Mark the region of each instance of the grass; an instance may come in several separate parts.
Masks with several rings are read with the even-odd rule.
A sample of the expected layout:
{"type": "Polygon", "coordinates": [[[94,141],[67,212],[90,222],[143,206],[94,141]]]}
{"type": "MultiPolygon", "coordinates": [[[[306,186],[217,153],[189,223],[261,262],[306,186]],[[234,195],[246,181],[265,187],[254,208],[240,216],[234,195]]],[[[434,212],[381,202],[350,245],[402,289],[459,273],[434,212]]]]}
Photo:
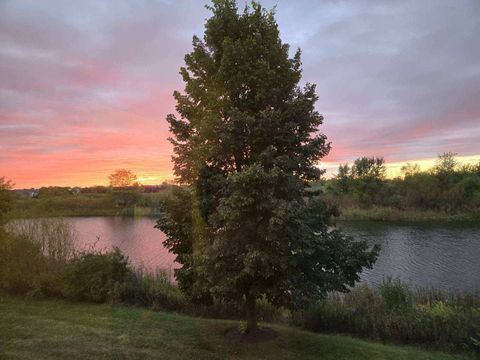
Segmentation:
{"type": "Polygon", "coordinates": [[[420,344],[431,349],[475,352],[480,355],[479,339],[480,335],[480,294],[474,293],[445,293],[432,289],[412,289],[398,280],[387,279],[379,288],[373,288],[363,285],[353,288],[351,292],[345,294],[331,293],[327,299],[318,302],[305,311],[293,316],[294,323],[308,330],[324,333],[343,333],[373,340],[379,340],[407,344],[420,344]]]}
{"type": "Polygon", "coordinates": [[[454,222],[475,221],[480,220],[474,213],[457,213],[451,214],[439,211],[414,209],[407,210],[403,210],[391,207],[374,206],[369,208],[347,207],[343,207],[341,208],[339,220],[358,221],[378,221],[391,222],[404,221],[409,222],[442,221],[454,222]]]}
{"type": "MultiPolygon", "coordinates": [[[[121,209],[115,204],[115,200],[111,193],[88,193],[75,195],[69,194],[41,194],[38,199],[28,198],[17,198],[11,216],[13,218],[60,217],[99,216],[114,216],[118,215],[141,216],[158,216],[160,201],[171,193],[171,187],[156,193],[142,193],[138,195],[135,207],[126,209],[121,209]]],[[[476,221],[480,220],[479,216],[472,213],[458,213],[450,214],[442,211],[411,209],[402,210],[394,207],[375,206],[368,208],[361,208],[353,206],[343,206],[339,220],[380,221],[407,221],[411,222],[420,221],[476,221]]]]}
{"type": "Polygon", "coordinates": [[[16,199],[14,208],[11,214],[11,218],[26,218],[49,217],[62,217],[85,216],[115,216],[119,211],[116,207],[111,194],[81,194],[77,195],[67,194],[65,195],[52,195],[40,196],[38,199],[34,198],[22,198],[16,199]]]}
{"type": "Polygon", "coordinates": [[[115,216],[119,215],[142,216],[154,216],[158,215],[158,206],[161,198],[167,194],[167,189],[159,193],[138,194],[138,204],[132,208],[122,209],[117,206],[111,193],[98,194],[60,195],[41,195],[38,199],[34,198],[16,198],[15,205],[10,217],[15,218],[62,217],[101,216],[115,216]]]}
{"type": "Polygon", "coordinates": [[[168,313],[119,306],[84,304],[73,304],[55,300],[27,300],[0,294],[0,359],[36,359],[57,358],[80,359],[90,358],[133,359],[294,359],[399,359],[466,359],[466,357],[424,351],[408,347],[391,346],[349,338],[342,336],[315,334],[284,326],[273,326],[279,333],[279,337],[275,340],[263,343],[240,343],[227,340],[223,335],[225,328],[239,324],[232,321],[203,319],[168,313]]]}

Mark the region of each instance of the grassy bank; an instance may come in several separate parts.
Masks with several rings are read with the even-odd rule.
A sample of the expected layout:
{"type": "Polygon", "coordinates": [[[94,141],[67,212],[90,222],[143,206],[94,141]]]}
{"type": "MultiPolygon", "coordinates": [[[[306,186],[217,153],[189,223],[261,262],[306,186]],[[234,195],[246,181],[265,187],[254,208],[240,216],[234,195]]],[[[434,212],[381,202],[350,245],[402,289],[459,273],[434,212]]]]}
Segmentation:
{"type": "Polygon", "coordinates": [[[114,202],[113,197],[108,194],[86,194],[72,195],[69,194],[65,195],[51,195],[38,198],[20,198],[15,201],[15,205],[10,217],[17,218],[55,217],[84,216],[114,216],[118,211],[114,202]]]}
{"type": "MultiPolygon", "coordinates": [[[[61,219],[44,219],[39,222],[27,222],[15,232],[0,234],[0,270],[0,289],[6,293],[19,295],[31,299],[60,299],[68,301],[127,305],[157,310],[181,312],[186,315],[228,319],[244,318],[244,308],[242,304],[221,303],[199,306],[192,303],[169,279],[166,273],[152,274],[133,267],[119,250],[105,252],[85,251],[79,252],[74,249],[69,223],[61,219]]],[[[276,321],[293,324],[317,332],[341,333],[396,343],[414,344],[436,349],[460,352],[477,352],[480,338],[480,296],[473,294],[444,294],[432,291],[416,292],[397,282],[387,282],[379,290],[366,287],[355,288],[350,294],[333,296],[300,313],[292,313],[274,307],[265,300],[258,303],[258,316],[265,321],[276,321]]]]}
{"type": "Polygon", "coordinates": [[[345,294],[333,293],[304,312],[294,315],[294,322],[298,325],[309,330],[324,333],[342,333],[375,340],[389,341],[394,343],[417,344],[437,349],[475,352],[480,356],[480,294],[468,293],[443,293],[439,291],[427,289],[412,289],[397,280],[388,280],[378,288],[372,288],[365,285],[354,288],[351,292],[345,294]]]}
{"type": "Polygon", "coordinates": [[[372,221],[395,222],[399,222],[403,221],[408,222],[435,222],[439,221],[444,222],[463,222],[480,221],[480,215],[472,213],[448,213],[439,211],[411,209],[409,210],[402,210],[397,208],[389,207],[374,206],[369,208],[347,207],[341,208],[339,220],[356,221],[372,221]]]}
{"type": "Polygon", "coordinates": [[[340,336],[318,335],[283,326],[273,326],[280,333],[277,339],[263,343],[240,343],[226,339],[223,335],[225,329],[239,324],[231,321],[202,319],[172,314],[118,306],[83,304],[72,304],[59,301],[29,301],[0,294],[0,357],[29,359],[58,358],[81,359],[90,358],[167,359],[336,359],[461,359],[466,357],[423,351],[407,347],[389,346],[340,336]]]}
{"type": "MultiPolygon", "coordinates": [[[[157,216],[162,199],[170,193],[171,189],[167,189],[157,193],[140,193],[136,195],[135,205],[125,208],[119,207],[116,201],[115,194],[109,193],[91,193],[74,195],[70,194],[54,195],[50,194],[42,195],[38,198],[17,198],[11,216],[13,218],[60,217],[91,216],[115,216],[119,215],[138,216],[157,216]]],[[[404,210],[392,207],[375,206],[368,208],[347,206],[341,207],[339,220],[358,221],[378,221],[391,222],[406,221],[410,222],[441,221],[455,222],[474,221],[480,221],[480,215],[472,213],[448,213],[440,211],[412,209],[404,210]]]]}
{"type": "Polygon", "coordinates": [[[142,193],[136,194],[135,205],[126,207],[122,207],[118,206],[115,194],[110,193],[90,194],[82,194],[74,195],[70,194],[62,195],[42,195],[38,198],[16,198],[12,213],[11,211],[10,217],[15,218],[61,217],[90,216],[114,216],[118,215],[141,216],[155,216],[161,200],[167,191],[158,193],[142,193]]]}

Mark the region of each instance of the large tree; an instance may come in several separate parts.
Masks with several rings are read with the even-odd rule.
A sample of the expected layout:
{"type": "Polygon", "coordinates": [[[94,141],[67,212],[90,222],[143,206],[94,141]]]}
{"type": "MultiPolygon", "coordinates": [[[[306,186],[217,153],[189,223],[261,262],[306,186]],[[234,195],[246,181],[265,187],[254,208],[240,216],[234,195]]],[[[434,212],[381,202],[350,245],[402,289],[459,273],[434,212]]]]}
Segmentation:
{"type": "Polygon", "coordinates": [[[369,251],[366,243],[353,241],[328,226],[329,212],[321,199],[309,190],[309,182],[319,179],[323,172],[316,163],[329,152],[330,146],[319,129],[324,119],[314,108],[317,98],[314,85],[299,86],[301,75],[300,51],[289,57],[289,46],[281,41],[273,11],[267,11],[255,2],[239,13],[234,0],[214,0],[209,8],[213,14],[206,22],[204,38],[193,37],[193,51],[185,56],[186,66],[179,70],[186,84],[184,93],[174,92],[179,116],[171,115],[167,117],[172,135],[174,171],[180,183],[188,185],[165,202],[165,210],[157,226],[167,234],[165,245],[177,255],[177,261],[183,266],[175,272],[180,286],[198,300],[232,300],[245,303],[248,333],[257,327],[255,311],[256,301],[263,297],[274,304],[291,307],[303,305],[331,290],[345,290],[356,281],[362,268],[373,264],[377,250],[369,251]]]}

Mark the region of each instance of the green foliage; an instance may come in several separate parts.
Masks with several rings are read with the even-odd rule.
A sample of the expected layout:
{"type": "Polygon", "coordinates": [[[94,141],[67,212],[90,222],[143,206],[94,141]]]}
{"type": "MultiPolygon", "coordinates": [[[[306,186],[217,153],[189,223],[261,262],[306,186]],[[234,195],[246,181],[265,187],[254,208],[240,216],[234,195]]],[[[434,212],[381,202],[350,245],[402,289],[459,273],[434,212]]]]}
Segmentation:
{"type": "Polygon", "coordinates": [[[39,297],[65,298],[73,301],[116,302],[167,310],[186,310],[188,304],[184,296],[163,272],[151,273],[141,269],[133,269],[126,258],[118,249],[108,252],[88,252],[78,253],[72,250],[73,233],[68,222],[57,219],[46,219],[34,221],[25,220],[9,223],[8,232],[0,230],[0,289],[9,293],[39,297]]]}
{"type": "Polygon", "coordinates": [[[61,289],[59,278],[67,261],[73,256],[73,232],[68,222],[58,219],[44,219],[33,222],[18,220],[8,223],[5,229],[0,228],[0,277],[0,289],[19,294],[46,295],[53,294],[58,295],[61,289]]]}
{"type": "Polygon", "coordinates": [[[64,282],[62,293],[66,298],[74,300],[82,301],[105,302],[113,298],[112,293],[115,284],[124,282],[126,277],[130,270],[128,267],[128,260],[117,247],[112,252],[104,253],[83,253],[76,257],[68,263],[65,269],[64,282]]]}
{"type": "Polygon", "coordinates": [[[362,157],[355,160],[353,165],[351,169],[351,177],[354,179],[375,181],[379,181],[384,180],[386,175],[386,171],[385,162],[383,157],[362,157]]]}
{"type": "Polygon", "coordinates": [[[185,56],[186,65],[179,70],[186,84],[184,94],[174,92],[179,117],[168,115],[174,150],[174,171],[180,182],[191,186],[183,193],[179,192],[165,202],[164,213],[157,226],[167,234],[166,246],[175,254],[182,267],[176,274],[180,284],[193,298],[211,303],[232,301],[245,304],[249,328],[255,325],[256,300],[264,298],[276,305],[295,307],[332,289],[344,290],[346,283],[352,283],[363,266],[372,266],[377,251],[369,252],[365,243],[356,243],[337,232],[329,232],[325,201],[310,199],[315,194],[307,191],[309,181],[318,180],[322,172],[315,163],[329,152],[330,146],[319,130],[324,118],[315,110],[315,86],[308,83],[300,89],[301,68],[300,51],[290,58],[288,45],[282,43],[273,11],[267,11],[255,2],[239,13],[235,0],[215,0],[209,8],[213,14],[206,22],[203,40],[193,37],[193,51],[185,56]]]}
{"type": "Polygon", "coordinates": [[[0,294],[0,337],[1,341],[0,358],[29,360],[46,359],[69,359],[73,360],[94,359],[136,359],[155,360],[159,359],[180,360],[191,359],[200,360],[223,359],[250,360],[270,359],[281,360],[303,360],[307,359],[342,360],[352,359],[359,360],[437,360],[470,359],[466,356],[439,353],[403,346],[395,346],[363,341],[346,336],[313,334],[290,327],[271,325],[278,334],[278,338],[258,344],[228,339],[223,335],[226,327],[238,327],[239,323],[235,321],[204,319],[163,312],[154,312],[140,308],[79,303],[74,304],[51,300],[27,301],[18,298],[0,294]]]}
{"type": "Polygon", "coordinates": [[[11,181],[7,180],[3,177],[0,177],[0,227],[6,221],[6,217],[9,212],[12,208],[13,202],[13,198],[10,191],[13,185],[11,181]]]}
{"type": "Polygon", "coordinates": [[[338,173],[335,177],[336,182],[340,191],[340,193],[346,193],[350,190],[349,189],[350,168],[348,164],[344,164],[339,166],[338,173]]]}
{"type": "Polygon", "coordinates": [[[128,215],[128,211],[132,211],[136,204],[140,202],[141,196],[139,192],[133,189],[131,190],[127,190],[113,191],[112,195],[115,206],[123,212],[127,212],[125,215],[128,215]]]}
{"type": "Polygon", "coordinates": [[[163,202],[157,227],[161,229],[167,236],[163,245],[176,255],[176,262],[183,264],[181,268],[175,270],[175,276],[181,289],[191,296],[194,301],[202,299],[203,293],[195,290],[193,286],[196,277],[193,265],[193,249],[194,225],[193,200],[191,192],[185,189],[178,188],[173,191],[171,196],[167,197],[163,202]]]}
{"type": "Polygon", "coordinates": [[[37,198],[20,198],[15,201],[15,206],[12,212],[12,217],[19,218],[57,217],[80,216],[111,216],[116,214],[118,210],[116,207],[113,197],[110,193],[94,193],[92,194],[82,194],[74,195],[70,194],[64,195],[42,194],[37,198]]]}
{"type": "Polygon", "coordinates": [[[171,281],[166,272],[159,270],[153,273],[140,269],[133,271],[129,271],[126,277],[121,281],[115,282],[113,290],[112,299],[114,302],[118,302],[146,307],[156,310],[183,311],[188,307],[187,300],[178,287],[172,285],[171,281]]]}
{"type": "Polygon", "coordinates": [[[332,294],[325,300],[318,303],[305,312],[294,314],[294,322],[310,330],[322,332],[345,333],[373,339],[394,341],[404,343],[423,344],[441,349],[462,351],[466,349],[477,351],[473,337],[480,332],[480,299],[477,294],[451,295],[429,290],[421,290],[413,291],[404,285],[396,281],[388,281],[377,290],[364,285],[353,289],[349,294],[332,294]]]}
{"type": "Polygon", "coordinates": [[[33,289],[36,285],[38,276],[44,272],[46,267],[46,262],[39,245],[28,240],[22,237],[14,237],[6,233],[0,227],[0,289],[16,294],[25,294],[33,289]]]}
{"type": "Polygon", "coordinates": [[[407,286],[397,279],[393,281],[390,277],[387,281],[383,282],[379,289],[380,295],[387,309],[393,311],[401,311],[409,306],[410,298],[410,294],[407,286]]]}
{"type": "Polygon", "coordinates": [[[434,167],[432,170],[433,173],[437,175],[451,174],[455,173],[459,165],[458,161],[455,157],[457,154],[451,152],[447,152],[440,155],[439,155],[434,167]]]}
{"type": "MultiPolygon", "coordinates": [[[[359,208],[375,210],[375,208],[389,208],[393,213],[397,210],[406,213],[417,210],[422,212],[429,211],[446,213],[452,216],[456,214],[478,214],[480,209],[480,164],[460,166],[458,161],[451,152],[440,155],[433,169],[423,171],[415,164],[406,164],[401,170],[404,178],[384,179],[384,167],[382,158],[358,158],[349,172],[348,164],[340,166],[337,176],[327,182],[324,188],[327,194],[344,210],[351,212],[352,208],[359,208]]],[[[370,217],[374,218],[372,213],[370,217]]]]}
{"type": "Polygon", "coordinates": [[[163,201],[177,186],[165,186],[159,192],[151,193],[142,193],[137,190],[129,189],[118,191],[113,191],[109,189],[104,192],[92,192],[76,194],[58,194],[58,192],[41,192],[38,198],[17,197],[13,203],[13,209],[10,214],[12,218],[64,217],[83,216],[103,216],[126,215],[157,215],[163,201]]]}

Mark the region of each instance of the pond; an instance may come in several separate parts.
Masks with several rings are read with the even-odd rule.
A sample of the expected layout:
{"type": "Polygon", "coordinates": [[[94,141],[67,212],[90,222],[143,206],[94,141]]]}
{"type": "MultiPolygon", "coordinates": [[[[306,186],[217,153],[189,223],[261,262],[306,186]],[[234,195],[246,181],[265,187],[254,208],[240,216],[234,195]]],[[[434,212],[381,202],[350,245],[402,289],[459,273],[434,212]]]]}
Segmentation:
{"type": "Polygon", "coordinates": [[[423,223],[404,223],[400,224],[372,222],[342,222],[338,225],[347,233],[359,239],[365,239],[371,244],[377,243],[381,245],[381,252],[373,268],[363,271],[361,278],[369,284],[378,285],[387,277],[398,278],[414,287],[429,287],[449,291],[463,291],[480,290],[480,224],[466,223],[447,224],[423,223]]]}
{"type": "MultiPolygon", "coordinates": [[[[342,222],[338,225],[347,233],[359,239],[365,239],[372,244],[377,243],[381,245],[381,252],[377,261],[372,269],[363,271],[361,281],[377,286],[387,277],[398,278],[414,287],[431,287],[443,290],[461,291],[480,290],[480,224],[431,224],[419,223],[401,224],[370,222],[342,222]]],[[[150,218],[100,217],[87,217],[85,218],[69,218],[77,232],[77,241],[80,247],[84,248],[95,244],[96,248],[110,249],[113,245],[119,247],[135,265],[143,265],[149,269],[162,268],[171,272],[176,266],[173,256],[161,245],[166,236],[160,231],[154,228],[155,220],[150,218]]]]}

